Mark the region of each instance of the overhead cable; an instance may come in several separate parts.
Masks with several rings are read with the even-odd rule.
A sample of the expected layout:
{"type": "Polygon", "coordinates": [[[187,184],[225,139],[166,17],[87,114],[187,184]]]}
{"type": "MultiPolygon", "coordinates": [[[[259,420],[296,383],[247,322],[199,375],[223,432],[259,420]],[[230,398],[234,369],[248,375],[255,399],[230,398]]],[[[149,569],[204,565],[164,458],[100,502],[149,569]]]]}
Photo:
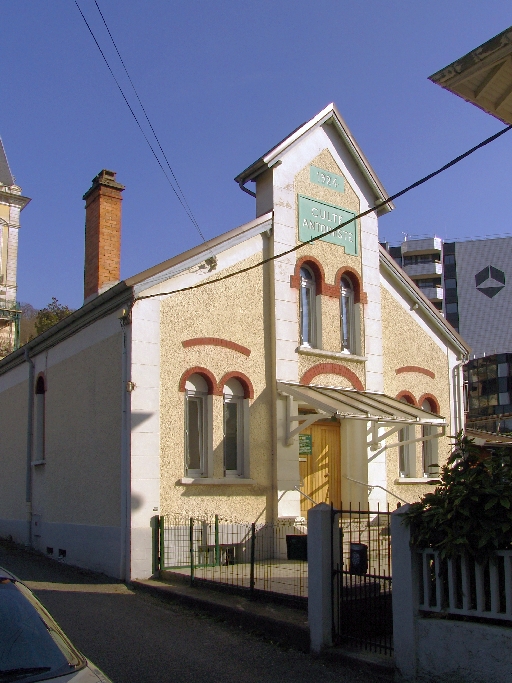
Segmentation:
{"type": "MultiPolygon", "coordinates": [[[[176,180],[178,191],[175,187],[154,149],[135,113],[126,96],[109,63],[97,39],[79,5],[77,0],[74,0],[77,7],[97,47],[129,110],[144,138],[157,162],[173,191],[192,223],[199,233],[204,243],[205,238],[187,203],[180,186],[179,186],[176,180]]],[[[159,146],[163,154],[163,151],[140,100],[136,92],[137,97],[159,146]]],[[[165,158],[173,177],[176,179],[175,175],[164,153],[165,158]]],[[[112,37],[109,30],[109,34],[113,42],[112,37]]],[[[121,59],[119,51],[117,51],[120,58],[121,59]]]]}
{"type": "Polygon", "coordinates": [[[276,255],[272,256],[239,270],[214,279],[204,281],[191,286],[170,291],[144,295],[136,297],[135,301],[150,298],[180,293],[197,289],[223,281],[244,273],[248,272],[296,251],[340,229],[356,220],[376,211],[398,198],[423,184],[450,168],[478,150],[495,140],[512,129],[512,125],[509,125],[452,160],[435,171],[427,175],[403,189],[352,218],[331,229],[276,255]]]}

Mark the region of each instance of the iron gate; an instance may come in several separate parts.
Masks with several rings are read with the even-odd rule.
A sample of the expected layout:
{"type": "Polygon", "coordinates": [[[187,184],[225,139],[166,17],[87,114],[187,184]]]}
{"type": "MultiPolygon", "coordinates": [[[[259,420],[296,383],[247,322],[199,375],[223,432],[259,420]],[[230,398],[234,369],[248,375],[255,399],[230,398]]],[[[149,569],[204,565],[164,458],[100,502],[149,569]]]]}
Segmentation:
{"type": "Polygon", "coordinates": [[[391,655],[393,651],[392,631],[391,572],[391,555],[390,514],[389,508],[384,512],[377,507],[376,511],[356,509],[333,511],[333,629],[335,642],[354,645],[375,652],[391,655]]]}

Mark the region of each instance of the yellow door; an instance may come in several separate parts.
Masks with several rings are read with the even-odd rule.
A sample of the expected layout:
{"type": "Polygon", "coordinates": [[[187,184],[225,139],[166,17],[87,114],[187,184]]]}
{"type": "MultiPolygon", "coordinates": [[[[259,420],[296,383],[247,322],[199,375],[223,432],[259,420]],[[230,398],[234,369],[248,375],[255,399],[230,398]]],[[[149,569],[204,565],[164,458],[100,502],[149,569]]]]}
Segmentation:
{"type": "MultiPolygon", "coordinates": [[[[334,507],[339,509],[341,505],[341,462],[340,439],[340,428],[339,423],[331,423],[317,422],[302,432],[302,434],[309,434],[312,438],[312,455],[301,455],[300,466],[300,473],[303,484],[301,490],[317,503],[324,502],[328,504],[333,503],[334,507]]],[[[301,495],[301,513],[306,517],[307,511],[314,505],[311,501],[301,495]]]]}

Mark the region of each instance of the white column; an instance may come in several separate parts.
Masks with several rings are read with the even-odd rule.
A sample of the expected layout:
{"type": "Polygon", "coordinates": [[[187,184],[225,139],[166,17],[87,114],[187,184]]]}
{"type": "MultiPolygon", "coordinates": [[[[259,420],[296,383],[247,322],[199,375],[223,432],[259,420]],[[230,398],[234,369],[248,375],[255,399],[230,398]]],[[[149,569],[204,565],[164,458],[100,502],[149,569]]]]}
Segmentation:
{"type": "Polygon", "coordinates": [[[323,502],[308,510],[308,615],[310,633],[311,652],[320,653],[326,647],[332,646],[333,604],[337,606],[337,594],[333,595],[333,564],[339,564],[340,551],[339,536],[339,515],[335,515],[332,521],[331,516],[331,507],[323,502]]]}
{"type": "Polygon", "coordinates": [[[395,663],[402,681],[416,681],[417,659],[416,630],[416,621],[418,613],[417,600],[417,564],[414,560],[413,551],[410,546],[410,528],[404,524],[403,514],[409,510],[410,506],[406,504],[391,514],[392,570],[392,586],[393,632],[395,663]]]}

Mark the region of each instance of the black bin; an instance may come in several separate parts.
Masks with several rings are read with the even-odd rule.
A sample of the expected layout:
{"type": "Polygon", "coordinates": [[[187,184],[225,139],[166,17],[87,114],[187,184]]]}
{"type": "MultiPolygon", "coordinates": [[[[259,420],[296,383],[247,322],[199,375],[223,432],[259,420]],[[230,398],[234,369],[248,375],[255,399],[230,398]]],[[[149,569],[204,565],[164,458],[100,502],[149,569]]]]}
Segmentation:
{"type": "Polygon", "coordinates": [[[349,567],[350,574],[359,575],[363,575],[367,573],[368,567],[368,545],[357,543],[351,543],[350,546],[350,569],[349,567]]]}
{"type": "Polygon", "coordinates": [[[294,560],[307,561],[307,535],[286,535],[287,555],[287,560],[294,560]]]}

